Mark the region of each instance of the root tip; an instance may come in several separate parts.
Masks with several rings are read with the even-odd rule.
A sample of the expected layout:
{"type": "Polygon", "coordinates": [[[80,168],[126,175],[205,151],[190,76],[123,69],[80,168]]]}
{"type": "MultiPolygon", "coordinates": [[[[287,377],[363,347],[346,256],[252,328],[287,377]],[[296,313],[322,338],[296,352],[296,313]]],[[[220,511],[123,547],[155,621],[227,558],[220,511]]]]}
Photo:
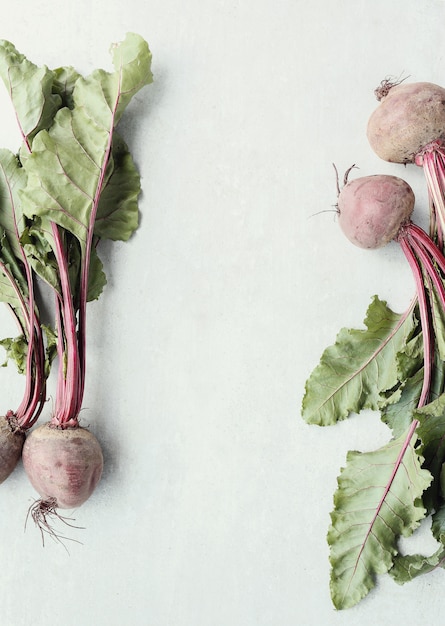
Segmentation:
{"type": "Polygon", "coordinates": [[[42,539],[42,545],[45,546],[45,537],[47,536],[63,545],[63,539],[80,543],[79,541],[60,534],[56,531],[52,524],[53,521],[59,521],[72,528],[80,529],[82,528],[73,524],[74,519],[60,515],[57,509],[57,500],[53,497],[45,499],[39,499],[33,502],[29,508],[25,523],[25,529],[30,516],[40,532],[42,539]]]}

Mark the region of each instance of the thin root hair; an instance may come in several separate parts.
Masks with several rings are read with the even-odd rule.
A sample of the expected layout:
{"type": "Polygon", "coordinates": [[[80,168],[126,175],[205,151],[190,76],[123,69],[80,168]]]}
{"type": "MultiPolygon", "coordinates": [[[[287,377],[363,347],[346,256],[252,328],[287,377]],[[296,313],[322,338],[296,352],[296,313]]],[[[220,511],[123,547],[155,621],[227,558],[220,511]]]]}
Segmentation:
{"type": "Polygon", "coordinates": [[[48,536],[53,540],[61,544],[68,551],[63,541],[71,541],[77,543],[83,543],[75,539],[63,535],[56,531],[51,522],[58,521],[71,528],[78,529],[84,529],[72,523],[74,519],[60,515],[57,509],[57,503],[56,498],[52,498],[35,500],[31,505],[28,510],[25,522],[25,531],[26,529],[29,517],[31,517],[41,534],[42,542],[42,546],[45,547],[45,537],[48,536]]]}
{"type": "MultiPolygon", "coordinates": [[[[355,165],[357,164],[352,164],[345,172],[343,178],[343,186],[345,186],[348,182],[349,175],[352,170],[355,169],[360,169],[355,165]]],[[[341,190],[339,182],[339,175],[338,170],[335,164],[336,163],[332,163],[335,172],[336,182],[337,196],[339,196],[341,192],[341,190]]]]}
{"type": "Polygon", "coordinates": [[[325,209],[314,213],[308,216],[308,219],[310,219],[321,214],[328,213],[335,213],[337,216],[339,213],[338,205],[336,203],[332,209],[325,209]]]}
{"type": "Polygon", "coordinates": [[[379,102],[385,97],[386,97],[391,89],[405,81],[410,75],[403,77],[403,71],[398,78],[393,77],[389,76],[383,79],[380,83],[378,87],[374,90],[374,94],[376,98],[379,102]]]}

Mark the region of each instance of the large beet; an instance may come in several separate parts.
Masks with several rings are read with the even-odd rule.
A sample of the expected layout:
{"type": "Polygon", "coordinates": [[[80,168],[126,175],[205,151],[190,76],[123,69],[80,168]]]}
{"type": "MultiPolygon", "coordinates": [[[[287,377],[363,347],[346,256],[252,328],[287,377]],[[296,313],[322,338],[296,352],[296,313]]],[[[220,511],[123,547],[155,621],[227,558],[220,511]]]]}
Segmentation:
{"type": "Polygon", "coordinates": [[[23,450],[23,465],[32,485],[44,500],[55,500],[57,507],[65,509],[78,507],[90,497],[101,477],[103,466],[103,456],[99,442],[91,432],[82,427],[61,429],[44,424],[31,432],[27,437],[23,450]]]}
{"type": "Polygon", "coordinates": [[[386,175],[372,175],[358,178],[346,184],[340,192],[338,200],[339,224],[347,238],[357,246],[368,249],[375,249],[384,246],[397,237],[400,229],[409,219],[414,209],[415,197],[410,185],[398,177],[386,175]]]}
{"type": "Polygon", "coordinates": [[[371,147],[380,158],[389,162],[404,163],[414,162],[416,156],[429,144],[438,140],[445,140],[445,89],[435,84],[426,82],[403,83],[392,86],[382,98],[379,105],[369,118],[367,129],[367,136],[371,147]]]}

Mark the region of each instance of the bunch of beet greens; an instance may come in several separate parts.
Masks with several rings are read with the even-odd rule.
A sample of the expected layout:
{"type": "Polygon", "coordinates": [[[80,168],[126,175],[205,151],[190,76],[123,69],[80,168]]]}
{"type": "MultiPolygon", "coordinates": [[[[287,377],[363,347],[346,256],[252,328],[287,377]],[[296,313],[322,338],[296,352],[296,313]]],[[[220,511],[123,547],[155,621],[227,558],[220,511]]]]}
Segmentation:
{"type": "Polygon", "coordinates": [[[0,483],[8,477],[21,457],[31,483],[40,496],[30,511],[42,531],[53,531],[49,521],[61,509],[78,507],[89,498],[101,477],[103,460],[100,444],[93,434],[78,423],[86,384],[86,302],[99,298],[106,281],[98,250],[101,239],[128,240],[138,225],[138,198],[140,191],[140,177],[126,145],[116,128],[130,100],[143,87],[151,82],[151,56],[147,43],[138,35],[129,33],[121,43],[111,46],[114,71],[97,70],[84,78],[71,66],[53,70],[33,64],[8,41],[0,40],[0,76],[6,86],[14,108],[22,142],[17,154],[0,149],[0,300],[6,303],[17,322],[20,336],[0,342],[25,376],[24,396],[18,408],[8,410],[0,420],[0,483]],[[45,406],[48,375],[53,364],[57,366],[57,391],[49,421],[32,429],[45,406]],[[43,280],[49,287],[54,317],[52,322],[42,325],[37,291],[43,280]]]}
{"type": "Polygon", "coordinates": [[[375,94],[381,102],[369,119],[367,134],[371,146],[379,157],[392,163],[413,164],[423,167],[430,201],[430,233],[411,222],[415,196],[407,182],[395,176],[377,175],[348,180],[349,170],[338,196],[337,208],[339,225],[348,239],[362,248],[375,249],[394,241],[399,243],[412,270],[416,295],[402,316],[395,313],[375,295],[368,309],[363,330],[341,329],[334,345],[327,348],[307,381],[301,414],[308,424],[331,425],[365,409],[377,410],[393,434],[390,441],[380,449],[370,452],[349,452],[338,479],[328,536],[331,570],[330,590],[334,606],[340,610],[357,604],[375,586],[377,575],[388,573],[400,584],[445,565],[445,144],[445,89],[430,83],[391,83],[385,80],[375,94]],[[430,515],[432,535],[437,542],[437,550],[429,556],[400,554],[399,538],[408,536],[430,515]]]}

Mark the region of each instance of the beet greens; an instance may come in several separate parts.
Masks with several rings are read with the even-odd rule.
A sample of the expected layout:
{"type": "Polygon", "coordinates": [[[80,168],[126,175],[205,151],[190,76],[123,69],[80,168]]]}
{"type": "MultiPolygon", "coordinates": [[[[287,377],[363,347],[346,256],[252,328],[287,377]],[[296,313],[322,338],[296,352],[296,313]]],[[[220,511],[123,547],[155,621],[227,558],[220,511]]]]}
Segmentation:
{"type": "Polygon", "coordinates": [[[433,215],[430,235],[412,222],[409,207],[400,211],[399,225],[385,215],[382,206],[392,198],[386,182],[390,177],[366,177],[348,184],[346,175],[344,190],[339,190],[339,223],[350,240],[361,247],[376,248],[392,239],[399,243],[413,273],[416,295],[402,315],[396,314],[376,295],[368,309],[363,330],[341,329],[334,345],[325,350],[318,365],[307,379],[302,405],[302,416],[309,424],[331,425],[365,409],[377,410],[393,435],[387,444],[372,452],[349,452],[339,476],[328,535],[331,568],[330,591],[334,606],[339,609],[353,607],[375,586],[377,576],[388,572],[400,585],[445,563],[445,360],[445,259],[442,252],[443,243],[437,224],[435,203],[430,204],[433,215]],[[429,514],[432,521],[431,530],[440,547],[430,556],[400,554],[399,538],[409,536],[429,514]],[[351,193],[357,208],[348,213],[341,198],[343,191],[351,193]],[[378,191],[374,194],[362,193],[366,181],[373,185],[379,179],[378,191]]]}
{"type": "MultiPolygon", "coordinates": [[[[1,149],[0,154],[0,197],[1,201],[0,222],[0,299],[7,302],[17,322],[21,334],[17,339],[2,339],[1,344],[7,351],[8,356],[15,360],[19,369],[26,377],[24,397],[17,410],[9,410],[6,417],[15,431],[25,431],[32,427],[41,413],[46,397],[46,380],[54,353],[55,337],[50,327],[41,324],[35,298],[35,273],[24,247],[22,239],[27,224],[19,194],[27,185],[27,177],[19,158],[7,149],[1,149]]],[[[61,104],[61,97],[53,93],[54,75],[47,67],[39,68],[24,57],[10,42],[0,41],[0,75],[9,93],[14,106],[24,146],[29,147],[33,137],[41,130],[47,127],[61,104]]]]}
{"type": "Polygon", "coordinates": [[[126,145],[116,128],[127,106],[138,91],[151,82],[151,54],[147,44],[139,35],[129,33],[123,42],[112,46],[111,51],[114,71],[96,70],[89,76],[83,78],[72,66],[52,70],[34,65],[8,41],[0,41],[0,75],[10,94],[22,140],[18,155],[0,150],[0,298],[8,304],[15,316],[22,334],[18,340],[6,339],[1,343],[26,374],[25,398],[17,411],[8,413],[7,417],[21,433],[35,424],[46,399],[46,381],[54,354],[58,357],[56,397],[48,428],[67,432],[67,436],[53,438],[59,451],[55,453],[51,442],[47,454],[65,457],[58,459],[50,483],[46,482],[48,471],[40,456],[43,439],[47,439],[47,430],[34,429],[26,440],[26,471],[42,498],[33,509],[33,517],[44,530],[49,529],[47,514],[70,503],[77,507],[90,495],[102,472],[102,459],[99,444],[78,424],[86,383],[86,318],[87,302],[98,298],[107,282],[97,250],[102,239],[127,241],[138,226],[138,198],[141,191],[139,174],[126,145]],[[95,476],[78,477],[79,495],[71,494],[73,466],[84,466],[73,455],[78,446],[69,444],[68,431],[76,431],[94,453],[91,469],[95,476]],[[54,293],[54,330],[41,324],[35,300],[36,281],[45,281],[54,293]],[[52,492],[60,484],[65,485],[58,494],[52,492]]]}
{"type": "Polygon", "coordinates": [[[35,258],[47,258],[48,250],[42,251],[39,246],[43,238],[48,242],[54,257],[57,275],[56,298],[58,335],[64,337],[63,344],[59,342],[59,375],[55,410],[52,420],[54,424],[63,428],[77,425],[85,387],[86,347],[86,303],[92,298],[90,274],[93,267],[94,279],[103,283],[102,272],[96,251],[98,238],[107,238],[127,240],[138,225],[137,200],[140,189],[139,177],[126,145],[115,132],[115,128],[133,95],[151,81],[150,54],[145,43],[145,50],[137,36],[128,36],[125,44],[113,48],[114,74],[98,70],[89,77],[77,79],[72,94],[72,108],[64,107],[58,111],[49,130],[40,132],[33,140],[31,153],[22,165],[28,176],[28,183],[21,195],[27,217],[39,221],[28,233],[35,258]],[[34,236],[37,228],[43,234],[39,237],[34,236]],[[73,267],[77,268],[76,275],[69,271],[73,267]]]}

